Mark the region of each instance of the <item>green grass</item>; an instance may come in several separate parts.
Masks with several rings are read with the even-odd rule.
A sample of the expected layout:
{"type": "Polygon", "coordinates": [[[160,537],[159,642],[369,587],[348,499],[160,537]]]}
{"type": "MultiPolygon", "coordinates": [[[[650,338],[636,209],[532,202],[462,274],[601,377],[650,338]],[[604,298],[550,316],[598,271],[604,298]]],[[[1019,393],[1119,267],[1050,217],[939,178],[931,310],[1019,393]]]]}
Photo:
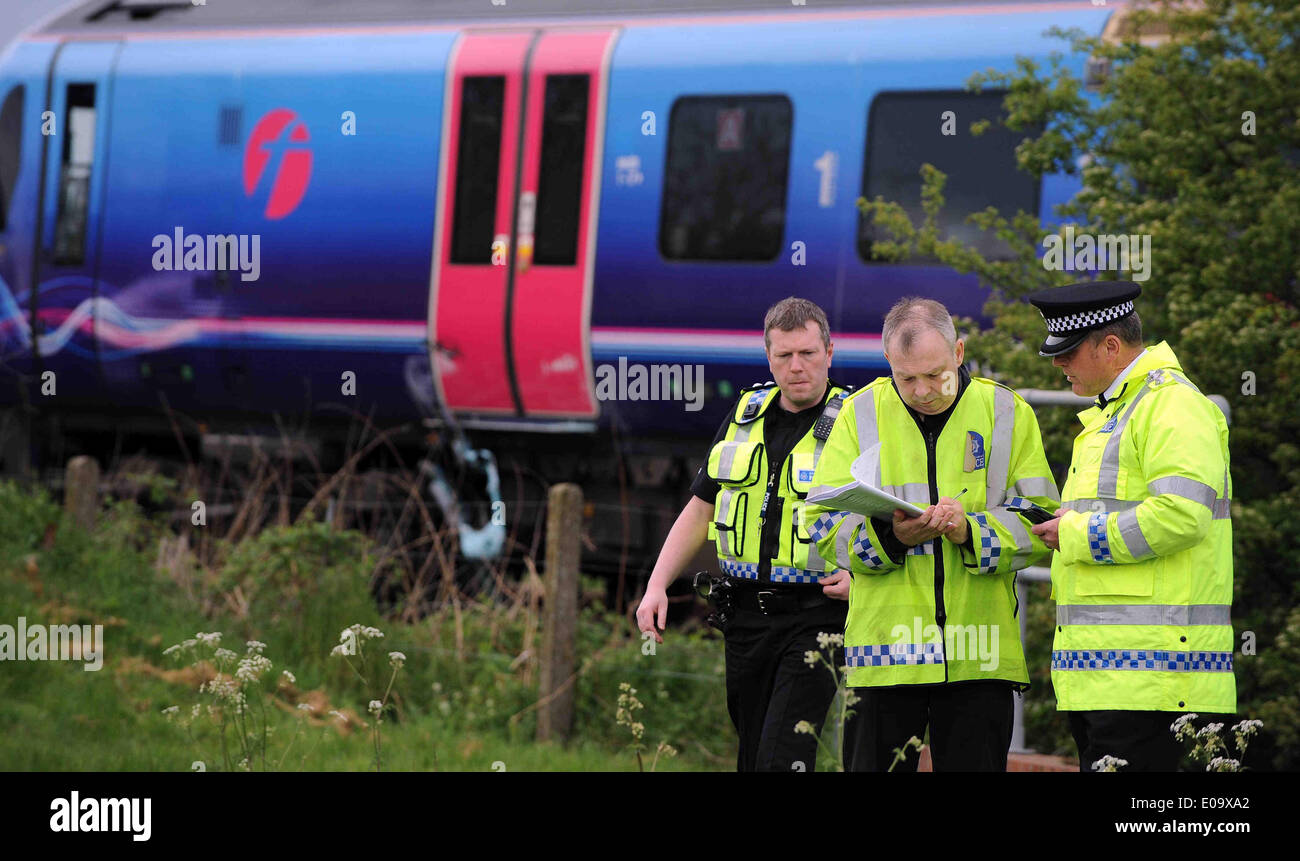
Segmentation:
{"type": "MultiPolygon", "coordinates": [[[[162,709],[212,701],[198,692],[198,677],[164,677],[188,664],[163,655],[163,649],[203,631],[223,631],[222,645],[242,654],[244,639],[260,639],[274,665],[265,691],[287,705],[270,709],[267,761],[251,763],[256,770],[368,770],[375,766],[370,732],[344,727],[326,714],[310,718],[292,705],[308,695],[367,721],[366,702],[381,697],[389,676],[388,650],[406,653],[382,727],[383,768],[389,770],[506,770],[636,771],[628,730],[614,721],[618,686],[625,681],[637,686],[646,708],[637,716],[645,725],[646,767],[661,739],[680,749],[679,757],[659,759],[658,770],[727,770],[734,761],[734,734],[726,717],[720,641],[699,632],[675,632],[653,657],[641,654],[641,640],[624,619],[589,605],[582,612],[577,653],[583,666],[575,686],[574,727],[569,744],[535,744],[536,658],[540,645],[540,621],[523,606],[467,601],[409,625],[380,619],[367,590],[373,563],[364,537],[310,523],[263,532],[214,554],[219,563],[175,576],[154,569],[159,539],[168,533],[129,503],[110,504],[89,534],[72,526],[45,493],[0,483],[0,623],[105,625],[104,667],[88,673],[79,661],[3,662],[0,673],[0,770],[188,770],[196,759],[215,771],[225,767],[214,723],[200,716],[195,739],[162,709]],[[341,629],[354,622],[380,627],[387,636],[367,645],[369,691],[341,659],[329,656],[341,629]],[[297,677],[291,689],[277,691],[273,678],[287,668],[297,677]]],[[[249,713],[261,714],[257,696],[249,713]]]]}

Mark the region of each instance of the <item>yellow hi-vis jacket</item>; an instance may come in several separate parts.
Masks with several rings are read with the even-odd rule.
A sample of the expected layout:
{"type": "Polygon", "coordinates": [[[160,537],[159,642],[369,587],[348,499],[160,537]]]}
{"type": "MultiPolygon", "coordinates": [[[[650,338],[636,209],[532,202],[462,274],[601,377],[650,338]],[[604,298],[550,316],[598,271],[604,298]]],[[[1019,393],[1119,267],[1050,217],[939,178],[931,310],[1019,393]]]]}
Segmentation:
{"type": "Polygon", "coordinates": [[[1062,494],[1067,512],[1059,523],[1059,550],[1052,563],[1053,596],[1058,606],[1052,663],[1052,679],[1060,710],[1150,710],[1234,713],[1235,681],[1232,670],[1233,632],[1229,615],[1233,588],[1228,429],[1222,412],[1186,378],[1173,351],[1163,342],[1147,351],[1123,380],[1123,391],[1103,408],[1093,407],[1078,414],[1084,427],[1075,440],[1071,468],[1062,494]]]}
{"type": "Polygon", "coordinates": [[[862,687],[1000,679],[1027,686],[1028,678],[1020,636],[1014,572],[1046,556],[1049,550],[1029,529],[1031,523],[1011,510],[1028,501],[1053,511],[1060,499],[1045,458],[1038,424],[1031,408],[1011,390],[988,379],[972,377],[936,439],[927,439],[888,378],[880,378],[847,399],[816,469],[814,485],[834,487],[850,482],[850,463],[878,446],[877,486],[922,508],[944,497],[957,497],[968,512],[970,547],[961,547],[943,536],[910,549],[898,560],[886,552],[871,518],[808,504],[804,509],[805,525],[823,556],[852,572],[845,641],[849,686],[862,687]]]}
{"type": "Polygon", "coordinates": [[[728,576],[774,583],[813,583],[839,569],[824,562],[801,524],[800,509],[813,481],[814,468],[822,453],[829,426],[834,423],[848,390],[831,384],[818,422],[798,441],[783,464],[769,464],[764,441],[764,417],[769,406],[781,396],[776,383],[743,390],[724,439],[711,449],[705,473],[721,486],[707,535],[716,542],[720,568],[728,576]],[[775,556],[760,565],[763,527],[768,518],[779,518],[779,542],[775,556]]]}

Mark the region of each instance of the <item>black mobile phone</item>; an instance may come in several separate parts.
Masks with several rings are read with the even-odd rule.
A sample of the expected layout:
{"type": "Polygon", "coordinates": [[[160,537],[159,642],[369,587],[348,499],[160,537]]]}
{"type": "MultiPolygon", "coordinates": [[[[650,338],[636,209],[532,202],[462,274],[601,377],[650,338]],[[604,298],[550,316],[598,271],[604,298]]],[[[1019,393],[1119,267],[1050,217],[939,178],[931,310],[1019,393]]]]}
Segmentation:
{"type": "Polygon", "coordinates": [[[1038,506],[1031,503],[1026,503],[1019,507],[1012,507],[1008,506],[1008,510],[1010,510],[1020,514],[1034,524],[1040,524],[1049,520],[1054,519],[1056,515],[1038,506]]]}

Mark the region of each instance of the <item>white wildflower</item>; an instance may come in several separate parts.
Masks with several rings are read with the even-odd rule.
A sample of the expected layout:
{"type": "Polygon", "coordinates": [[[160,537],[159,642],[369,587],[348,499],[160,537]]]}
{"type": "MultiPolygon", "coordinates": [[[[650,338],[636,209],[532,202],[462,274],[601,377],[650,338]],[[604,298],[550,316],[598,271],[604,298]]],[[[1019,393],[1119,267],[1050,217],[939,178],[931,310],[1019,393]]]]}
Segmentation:
{"type": "Polygon", "coordinates": [[[311,703],[304,702],[297,704],[297,709],[308,712],[315,712],[315,707],[311,703]]]}
{"type": "Polygon", "coordinates": [[[173,705],[162,710],[162,712],[169,720],[179,713],[179,706],[173,705]]]}
{"type": "Polygon", "coordinates": [[[1242,735],[1247,736],[1253,735],[1258,729],[1262,728],[1263,724],[1261,720],[1243,720],[1232,727],[1233,731],[1242,735]]]}
{"type": "Polygon", "coordinates": [[[246,648],[248,652],[260,654],[265,650],[267,644],[254,640],[246,641],[246,648]]]}
{"type": "Polygon", "coordinates": [[[805,651],[804,659],[805,663],[811,667],[816,665],[818,661],[818,652],[811,650],[805,651]]]}
{"type": "Polygon", "coordinates": [[[815,734],[815,729],[811,722],[806,720],[802,720],[795,724],[794,730],[796,733],[805,734],[815,734]]]}
{"type": "Polygon", "coordinates": [[[383,704],[378,700],[370,700],[368,707],[368,711],[372,714],[379,715],[383,708],[383,704]]]}
{"type": "Polygon", "coordinates": [[[281,676],[283,683],[292,685],[296,683],[296,677],[288,669],[282,671],[281,676]]]}
{"type": "Polygon", "coordinates": [[[206,633],[200,632],[195,634],[195,640],[215,647],[219,645],[222,636],[221,632],[216,632],[206,633]]]}
{"type": "Polygon", "coordinates": [[[407,657],[401,651],[390,651],[389,656],[390,664],[396,669],[400,669],[403,665],[407,657]]]}
{"type": "Polygon", "coordinates": [[[267,658],[259,654],[250,653],[241,659],[235,674],[237,679],[244,682],[257,682],[272,666],[272,662],[267,658]]]}
{"type": "Polygon", "coordinates": [[[1127,766],[1129,764],[1127,760],[1109,755],[1105,755],[1092,764],[1092,770],[1099,772],[1116,772],[1119,768],[1127,766]]]}

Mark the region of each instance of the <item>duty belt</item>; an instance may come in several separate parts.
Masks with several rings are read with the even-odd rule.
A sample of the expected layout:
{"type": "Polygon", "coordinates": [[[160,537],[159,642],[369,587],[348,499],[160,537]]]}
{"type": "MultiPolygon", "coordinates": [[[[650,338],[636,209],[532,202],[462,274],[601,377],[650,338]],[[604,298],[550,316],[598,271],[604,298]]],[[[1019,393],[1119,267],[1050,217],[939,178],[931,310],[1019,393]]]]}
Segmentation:
{"type": "Polygon", "coordinates": [[[736,608],[769,616],[793,613],[821,606],[836,600],[827,596],[820,590],[808,590],[808,594],[793,593],[786,590],[759,590],[741,585],[733,590],[734,601],[736,608]]]}

